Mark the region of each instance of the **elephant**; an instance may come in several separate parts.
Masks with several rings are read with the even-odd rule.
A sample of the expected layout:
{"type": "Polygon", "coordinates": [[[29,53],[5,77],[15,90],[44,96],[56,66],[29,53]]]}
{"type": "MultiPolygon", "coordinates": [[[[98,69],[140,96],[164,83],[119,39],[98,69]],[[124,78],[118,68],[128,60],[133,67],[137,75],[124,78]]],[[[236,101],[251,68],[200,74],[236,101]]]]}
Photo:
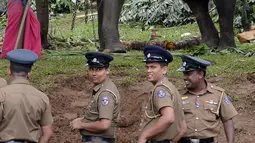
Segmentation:
{"type": "MultiPolygon", "coordinates": [[[[184,0],[188,5],[195,16],[199,27],[200,32],[202,36],[202,41],[210,47],[214,48],[223,49],[226,47],[236,47],[234,39],[234,32],[233,23],[236,0],[214,0],[214,2],[218,11],[219,17],[220,31],[220,35],[218,32],[209,14],[208,4],[210,0],[184,0]]],[[[98,30],[99,32],[100,46],[102,50],[113,52],[123,52],[124,50],[119,40],[118,26],[118,22],[121,10],[125,0],[114,0],[116,1],[108,0],[96,0],[99,8],[98,14],[99,24],[98,30]]]]}
{"type": "Polygon", "coordinates": [[[195,15],[200,32],[202,36],[202,41],[208,45],[210,47],[214,48],[223,49],[226,47],[236,47],[236,45],[234,39],[234,32],[233,23],[236,0],[214,0],[219,16],[220,33],[220,37],[216,28],[215,27],[213,22],[209,14],[208,6],[209,0],[184,0],[189,6],[194,15],[195,15]]]}
{"type": "MultiPolygon", "coordinates": [[[[100,44],[100,48],[99,51],[118,53],[125,53],[126,51],[119,39],[118,23],[122,7],[124,3],[124,0],[113,0],[115,1],[109,0],[97,0],[98,14],[98,32],[100,44]]],[[[48,0],[36,0],[37,15],[39,22],[40,20],[41,28],[41,35],[43,48],[47,48],[50,45],[47,38],[48,28],[48,24],[49,18],[48,13],[49,15],[48,8],[48,0]]]]}
{"type": "Polygon", "coordinates": [[[37,17],[40,23],[41,40],[43,49],[47,49],[51,46],[50,45],[48,41],[48,36],[46,35],[48,35],[49,19],[49,11],[48,4],[49,6],[48,0],[36,0],[37,17]]]}
{"type": "MultiPolygon", "coordinates": [[[[188,5],[195,16],[200,32],[202,36],[202,41],[210,47],[214,48],[223,49],[226,47],[236,47],[234,39],[234,33],[233,22],[236,0],[214,0],[214,2],[218,11],[219,16],[220,34],[217,30],[209,14],[208,6],[209,0],[184,0],[188,5]]],[[[118,23],[120,16],[121,10],[123,6],[125,0],[97,0],[98,14],[98,31],[100,43],[100,47],[99,51],[118,53],[125,53],[126,51],[124,47],[121,43],[119,39],[119,34],[118,23]]],[[[48,4],[47,0],[36,0],[37,4],[39,22],[40,20],[42,27],[42,42],[47,48],[48,40],[47,42],[48,19],[48,4]]]]}
{"type": "Polygon", "coordinates": [[[100,48],[99,51],[109,52],[116,53],[126,53],[126,51],[119,39],[119,33],[118,24],[120,16],[121,11],[125,0],[97,0],[98,12],[98,31],[100,44],[100,48]]]}

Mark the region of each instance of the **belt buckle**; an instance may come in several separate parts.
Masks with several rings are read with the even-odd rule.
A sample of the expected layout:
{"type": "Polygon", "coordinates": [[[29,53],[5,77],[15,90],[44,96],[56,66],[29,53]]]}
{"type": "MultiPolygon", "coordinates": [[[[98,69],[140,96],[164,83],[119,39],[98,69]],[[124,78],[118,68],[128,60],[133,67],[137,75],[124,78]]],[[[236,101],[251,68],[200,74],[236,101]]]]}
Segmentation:
{"type": "Polygon", "coordinates": [[[191,143],[200,143],[200,139],[190,139],[191,143]]]}

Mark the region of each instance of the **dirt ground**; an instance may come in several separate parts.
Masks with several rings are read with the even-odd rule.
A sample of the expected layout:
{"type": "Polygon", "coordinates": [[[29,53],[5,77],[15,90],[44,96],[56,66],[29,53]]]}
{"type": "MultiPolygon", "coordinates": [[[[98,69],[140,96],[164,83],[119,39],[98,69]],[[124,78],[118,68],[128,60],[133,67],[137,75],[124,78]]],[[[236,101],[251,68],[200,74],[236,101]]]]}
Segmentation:
{"type": "MultiPolygon", "coordinates": [[[[92,86],[88,81],[86,76],[82,76],[80,77],[74,77],[56,82],[57,87],[53,87],[48,92],[51,101],[54,119],[54,134],[50,142],[51,143],[79,143],[80,139],[79,132],[71,131],[68,123],[75,118],[83,116],[83,110],[86,106],[90,98],[90,90],[92,86]]],[[[248,74],[243,74],[230,84],[224,84],[224,77],[212,77],[208,79],[208,81],[223,88],[225,88],[227,92],[232,99],[233,103],[239,114],[234,120],[235,124],[235,137],[236,143],[255,143],[255,73],[246,73],[248,74]]],[[[116,84],[122,96],[121,103],[121,120],[119,126],[117,143],[136,143],[137,137],[139,133],[141,118],[143,114],[144,101],[152,88],[152,85],[146,81],[142,81],[125,87],[121,86],[120,79],[121,81],[121,76],[115,76],[111,78],[116,84]]],[[[222,131],[217,139],[219,143],[226,143],[223,127],[222,131]]],[[[169,77],[173,83],[179,87],[181,87],[182,79],[178,79],[169,77]]]]}

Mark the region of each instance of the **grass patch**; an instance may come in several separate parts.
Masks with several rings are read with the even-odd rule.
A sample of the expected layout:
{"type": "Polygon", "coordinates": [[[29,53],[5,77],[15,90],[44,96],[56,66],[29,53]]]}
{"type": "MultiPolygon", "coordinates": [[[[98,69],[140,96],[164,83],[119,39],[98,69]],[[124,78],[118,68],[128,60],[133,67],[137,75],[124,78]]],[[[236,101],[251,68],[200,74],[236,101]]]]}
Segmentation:
{"type": "MultiPolygon", "coordinates": [[[[42,59],[37,62],[34,67],[32,76],[31,80],[35,86],[44,91],[53,86],[54,86],[55,81],[74,76],[79,76],[87,74],[87,68],[85,65],[86,61],[84,56],[53,56],[46,59],[42,59]]],[[[207,68],[207,77],[216,76],[220,76],[224,77],[226,83],[233,83],[240,76],[244,73],[248,73],[255,72],[255,56],[251,57],[246,57],[239,54],[216,54],[212,55],[203,55],[198,57],[211,61],[213,65],[207,68]]],[[[113,54],[115,59],[111,65],[111,76],[119,78],[121,85],[125,86],[128,85],[145,80],[145,63],[141,62],[143,58],[143,54],[141,52],[131,51],[125,55],[119,54],[113,54]]],[[[173,77],[181,78],[183,74],[176,71],[181,66],[181,58],[178,56],[174,56],[174,61],[169,65],[169,69],[168,76],[173,77]]],[[[10,63],[6,60],[0,60],[1,65],[0,76],[7,78],[7,70],[10,63]]],[[[175,52],[172,53],[175,54],[175,52]]]]}
{"type": "MultiPolygon", "coordinates": [[[[96,51],[96,46],[88,40],[94,40],[93,27],[93,22],[84,23],[84,18],[77,18],[76,20],[75,27],[73,31],[71,31],[71,25],[72,15],[68,14],[63,16],[59,18],[56,18],[50,21],[50,28],[49,32],[52,37],[61,38],[64,42],[55,42],[57,39],[53,38],[51,42],[54,47],[59,50],[64,49],[72,50],[87,51],[96,51]]],[[[197,23],[192,23],[194,24],[189,24],[181,26],[160,28],[162,27],[154,27],[159,30],[157,31],[157,35],[162,36],[158,40],[162,40],[174,41],[184,39],[180,36],[184,33],[190,33],[194,36],[201,36],[197,23]]],[[[142,27],[138,26],[131,26],[124,24],[119,24],[120,40],[125,41],[149,41],[151,34],[151,30],[152,29],[148,28],[142,31],[142,27]]],[[[244,44],[240,44],[240,43],[237,37],[235,37],[235,42],[236,40],[237,47],[243,50],[255,50],[254,43],[244,44]]],[[[95,38],[98,39],[98,35],[97,30],[98,24],[96,20],[95,21],[94,26],[95,38]]],[[[216,28],[219,29],[219,24],[215,24],[216,28]]],[[[239,34],[236,32],[239,30],[235,30],[235,34],[239,34]]],[[[79,13],[82,14],[84,13],[79,13]]]]}
{"type": "MultiPolygon", "coordinates": [[[[34,66],[31,80],[35,86],[46,92],[49,88],[55,86],[55,81],[74,76],[80,76],[87,73],[86,61],[84,55],[83,55],[85,51],[96,51],[95,47],[92,43],[85,41],[88,39],[93,39],[93,34],[92,23],[85,24],[83,19],[77,19],[75,29],[71,32],[71,15],[66,15],[58,19],[52,20],[50,23],[50,35],[57,38],[64,39],[63,46],[69,43],[69,48],[62,47],[58,47],[59,50],[55,51],[43,51],[43,55],[48,55],[48,59],[40,59],[34,66]],[[83,42],[86,44],[76,47],[72,47],[72,42],[83,42]]],[[[220,76],[224,77],[224,81],[226,84],[234,82],[245,73],[255,72],[255,56],[250,57],[246,57],[240,54],[223,53],[209,54],[207,53],[198,57],[208,60],[212,62],[212,66],[208,67],[207,74],[208,77],[220,76]]],[[[121,85],[125,86],[145,80],[145,65],[142,61],[144,57],[142,51],[130,51],[126,54],[112,54],[115,59],[111,65],[111,76],[114,77],[120,78],[121,85]]],[[[159,28],[157,34],[161,36],[160,40],[180,40],[183,33],[190,32],[194,35],[200,35],[199,30],[196,23],[187,25],[169,28],[159,28]]],[[[121,40],[132,41],[144,41],[149,39],[152,31],[149,29],[142,31],[140,27],[131,27],[127,25],[121,24],[119,26],[121,40]]],[[[179,50],[181,51],[170,51],[174,56],[174,61],[169,66],[169,71],[168,76],[178,78],[182,78],[182,73],[177,72],[177,70],[181,65],[181,60],[180,55],[184,53],[188,54],[189,51],[179,50]]],[[[0,76],[8,79],[7,70],[9,66],[9,62],[6,60],[0,60],[0,76]]],[[[244,44],[241,45],[236,38],[237,44],[240,49],[250,51],[255,50],[254,43],[244,44]]],[[[97,30],[97,23],[95,23],[96,36],[98,39],[97,30]]]]}

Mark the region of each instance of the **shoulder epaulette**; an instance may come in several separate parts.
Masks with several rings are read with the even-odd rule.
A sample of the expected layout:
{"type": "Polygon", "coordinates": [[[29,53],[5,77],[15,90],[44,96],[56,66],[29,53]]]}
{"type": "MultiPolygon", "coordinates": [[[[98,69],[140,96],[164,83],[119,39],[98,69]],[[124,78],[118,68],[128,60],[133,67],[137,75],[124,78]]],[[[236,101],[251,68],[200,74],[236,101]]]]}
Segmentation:
{"type": "Polygon", "coordinates": [[[224,92],[225,90],[223,88],[216,86],[212,84],[209,84],[209,86],[213,89],[217,90],[221,92],[224,92]]]}

